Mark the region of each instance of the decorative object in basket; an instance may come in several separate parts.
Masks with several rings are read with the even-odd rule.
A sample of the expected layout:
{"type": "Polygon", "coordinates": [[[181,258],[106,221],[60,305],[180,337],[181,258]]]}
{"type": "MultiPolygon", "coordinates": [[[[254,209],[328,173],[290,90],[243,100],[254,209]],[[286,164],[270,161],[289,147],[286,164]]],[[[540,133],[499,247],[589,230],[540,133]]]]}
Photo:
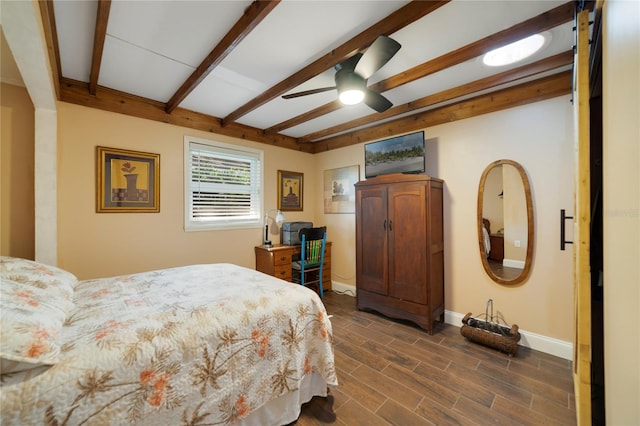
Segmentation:
{"type": "Polygon", "coordinates": [[[490,298],[487,302],[484,319],[472,317],[472,313],[467,313],[462,321],[463,324],[460,330],[461,334],[468,339],[474,342],[482,344],[507,353],[511,356],[515,355],[521,335],[518,331],[518,327],[515,323],[511,327],[494,322],[493,307],[493,302],[490,298]],[[489,316],[489,309],[491,309],[491,313],[489,316]]]}

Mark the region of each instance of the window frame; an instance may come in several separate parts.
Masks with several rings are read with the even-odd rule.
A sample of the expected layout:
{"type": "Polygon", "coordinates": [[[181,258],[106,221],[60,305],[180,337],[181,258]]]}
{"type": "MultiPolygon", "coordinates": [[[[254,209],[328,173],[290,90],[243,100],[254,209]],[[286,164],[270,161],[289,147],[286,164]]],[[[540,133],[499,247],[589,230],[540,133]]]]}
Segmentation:
{"type": "Polygon", "coordinates": [[[261,228],[263,225],[262,213],[264,209],[264,151],[239,145],[230,144],[222,142],[203,139],[191,136],[184,136],[184,169],[183,173],[184,185],[184,199],[183,203],[184,211],[184,228],[185,232],[233,229],[246,229],[261,228]],[[191,163],[191,151],[194,144],[202,146],[214,153],[226,154],[230,151],[237,152],[241,157],[243,153],[249,158],[258,161],[260,169],[258,179],[258,185],[256,192],[258,199],[256,203],[258,207],[255,217],[248,219],[206,220],[193,220],[192,209],[193,197],[191,183],[192,176],[191,163]]]}

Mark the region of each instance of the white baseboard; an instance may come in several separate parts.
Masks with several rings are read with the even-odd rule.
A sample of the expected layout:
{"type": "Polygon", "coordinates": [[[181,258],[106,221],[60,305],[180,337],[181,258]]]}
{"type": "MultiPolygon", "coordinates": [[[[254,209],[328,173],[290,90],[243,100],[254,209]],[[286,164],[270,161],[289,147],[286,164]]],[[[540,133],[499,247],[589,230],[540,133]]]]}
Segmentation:
{"type": "Polygon", "coordinates": [[[524,261],[517,260],[504,258],[503,261],[503,266],[506,267],[510,267],[515,268],[524,269],[525,263],[524,261]]]}
{"type": "MultiPolygon", "coordinates": [[[[531,332],[526,331],[519,329],[521,335],[521,339],[518,344],[526,347],[569,360],[573,360],[573,344],[568,342],[531,332]]],[[[351,285],[332,280],[332,290],[337,293],[346,294],[355,298],[356,292],[356,287],[351,285]]],[[[453,311],[445,310],[445,323],[459,327],[461,327],[464,315],[453,311]]]]}
{"type": "Polygon", "coordinates": [[[332,291],[342,294],[346,294],[350,296],[355,297],[356,293],[356,287],[352,285],[347,284],[332,280],[332,291]]]}

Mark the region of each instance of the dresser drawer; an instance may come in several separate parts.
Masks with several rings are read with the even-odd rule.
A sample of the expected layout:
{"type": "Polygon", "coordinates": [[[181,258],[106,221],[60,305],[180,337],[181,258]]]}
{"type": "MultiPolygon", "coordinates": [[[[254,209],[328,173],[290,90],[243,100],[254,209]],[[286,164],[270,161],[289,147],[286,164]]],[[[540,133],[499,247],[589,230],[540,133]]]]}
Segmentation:
{"type": "Polygon", "coordinates": [[[290,263],[286,265],[275,265],[273,271],[273,276],[287,281],[291,281],[292,277],[292,271],[290,263]]]}
{"type": "Polygon", "coordinates": [[[290,268],[291,266],[292,258],[292,254],[293,250],[289,250],[285,251],[281,251],[276,253],[273,253],[273,263],[275,266],[286,265],[290,268]]]}

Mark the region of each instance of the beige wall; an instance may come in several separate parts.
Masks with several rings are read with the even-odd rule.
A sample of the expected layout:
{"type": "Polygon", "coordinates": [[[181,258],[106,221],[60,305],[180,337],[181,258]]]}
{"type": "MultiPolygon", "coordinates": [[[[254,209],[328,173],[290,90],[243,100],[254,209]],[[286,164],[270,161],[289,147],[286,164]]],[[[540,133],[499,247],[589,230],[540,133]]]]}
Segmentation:
{"type": "MultiPolygon", "coordinates": [[[[546,101],[426,129],[427,149],[427,174],[445,180],[444,214],[445,222],[445,309],[461,314],[484,313],[486,301],[490,298],[494,300],[494,306],[508,323],[517,323],[522,330],[569,342],[573,339],[572,309],[573,285],[571,245],[565,252],[559,250],[559,210],[564,208],[571,212],[573,201],[573,115],[569,96],[546,101]],[[529,176],[534,203],[535,241],[532,272],[528,280],[517,286],[504,286],[493,282],[484,271],[479,253],[476,226],[476,207],[479,180],[486,166],[497,159],[511,159],[520,163],[529,176]]],[[[334,280],[355,285],[355,218],[353,214],[340,215],[317,212],[318,219],[328,225],[332,241],[338,240],[333,252],[338,254],[332,262],[334,280]]],[[[317,180],[325,169],[359,164],[362,177],[364,163],[363,144],[318,154],[317,180]]]]}
{"type": "Polygon", "coordinates": [[[606,422],[611,425],[640,425],[640,261],[640,159],[640,2],[612,0],[604,3],[603,18],[603,187],[604,201],[603,224],[604,246],[604,317],[606,422]]]}
{"type": "MultiPolygon", "coordinates": [[[[251,268],[255,267],[254,246],[262,242],[262,228],[240,230],[185,232],[183,222],[183,139],[185,135],[264,149],[265,173],[265,208],[275,208],[277,193],[276,178],[278,169],[304,172],[304,212],[286,212],[287,220],[314,220],[316,182],[312,155],[207,133],[60,102],[58,106],[58,139],[59,143],[58,184],[58,233],[59,266],[71,271],[82,279],[122,274],[195,263],[218,262],[230,262],[251,268]],[[160,154],[160,213],[96,213],[96,146],[123,148],[160,154]]],[[[277,235],[273,241],[280,242],[277,235]]]]}
{"type": "Polygon", "coordinates": [[[445,289],[447,309],[463,314],[484,312],[485,303],[490,298],[508,323],[517,323],[523,330],[570,342],[573,336],[572,311],[573,292],[572,251],[560,251],[558,242],[559,222],[559,210],[565,208],[570,212],[573,205],[573,118],[570,98],[567,96],[428,129],[427,135],[435,140],[431,151],[437,162],[428,172],[444,179],[446,184],[445,211],[445,289]],[[484,272],[478,249],[476,226],[476,207],[479,178],[487,164],[499,159],[511,159],[521,164],[529,177],[532,193],[534,213],[534,245],[533,262],[530,277],[519,286],[506,286],[494,283],[484,272]]]}
{"type": "Polygon", "coordinates": [[[34,108],[26,89],[22,87],[2,83],[0,88],[1,108],[1,114],[0,179],[1,190],[0,205],[0,254],[31,259],[35,257],[34,168],[34,108]]]}
{"type": "MultiPolygon", "coordinates": [[[[335,288],[341,289],[340,285],[336,286],[336,283],[347,284],[347,288],[352,294],[355,290],[356,275],[355,252],[355,213],[329,214],[324,214],[323,192],[319,191],[315,196],[318,207],[317,220],[327,227],[327,237],[333,242],[332,251],[332,278],[335,288]]],[[[315,155],[316,161],[316,179],[322,182],[324,171],[349,166],[358,165],[360,178],[364,180],[364,143],[315,155]]]]}

